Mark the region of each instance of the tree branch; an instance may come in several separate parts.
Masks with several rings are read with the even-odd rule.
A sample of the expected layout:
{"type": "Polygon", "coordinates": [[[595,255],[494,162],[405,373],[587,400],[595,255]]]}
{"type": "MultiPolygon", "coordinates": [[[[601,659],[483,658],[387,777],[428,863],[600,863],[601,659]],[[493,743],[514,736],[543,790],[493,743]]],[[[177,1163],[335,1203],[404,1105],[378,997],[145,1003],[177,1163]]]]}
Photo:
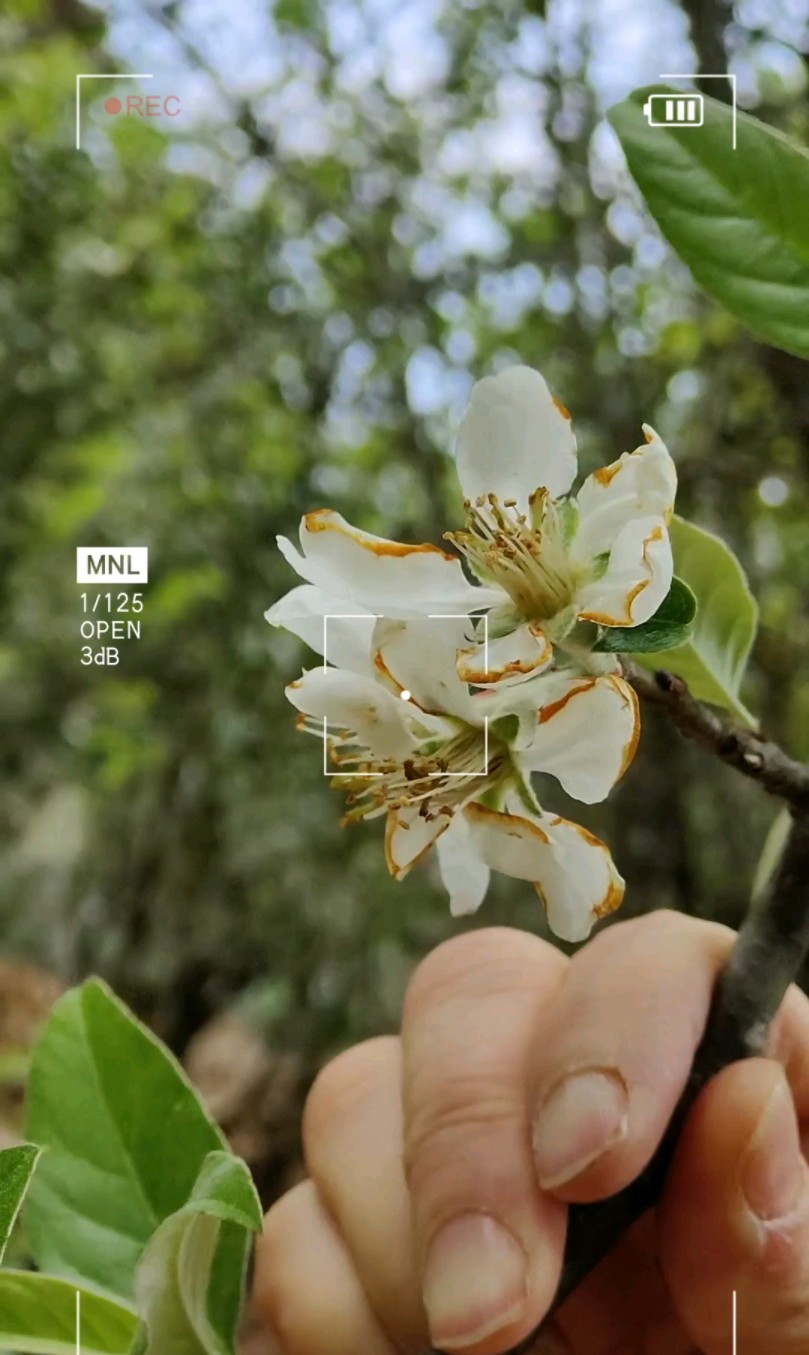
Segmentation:
{"type": "Polygon", "coordinates": [[[784,800],[796,808],[809,807],[809,766],[793,759],[778,745],[766,739],[756,731],[729,724],[713,710],[694,698],[683,679],[664,671],[650,672],[624,659],[623,672],[642,699],[663,709],[681,733],[718,757],[725,763],[761,785],[765,791],[784,800]]]}

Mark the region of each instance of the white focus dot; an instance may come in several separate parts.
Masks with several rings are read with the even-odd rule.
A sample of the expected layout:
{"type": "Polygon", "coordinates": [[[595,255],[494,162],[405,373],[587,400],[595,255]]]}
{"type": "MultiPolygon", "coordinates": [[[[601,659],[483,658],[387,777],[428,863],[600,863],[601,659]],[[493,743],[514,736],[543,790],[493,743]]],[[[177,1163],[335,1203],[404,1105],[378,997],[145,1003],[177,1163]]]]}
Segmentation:
{"type": "Polygon", "coordinates": [[[400,696],[403,701],[407,701],[411,699],[411,693],[408,689],[404,689],[400,692],[400,696]]]}

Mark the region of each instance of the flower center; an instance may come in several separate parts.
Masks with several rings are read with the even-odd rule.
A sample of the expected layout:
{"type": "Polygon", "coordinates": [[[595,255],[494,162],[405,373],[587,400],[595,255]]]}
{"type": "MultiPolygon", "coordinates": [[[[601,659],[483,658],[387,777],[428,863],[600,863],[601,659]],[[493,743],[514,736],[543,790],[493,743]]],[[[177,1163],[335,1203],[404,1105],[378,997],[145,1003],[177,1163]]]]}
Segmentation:
{"type": "Polygon", "coordinates": [[[544,621],[555,616],[571,603],[578,582],[566,551],[561,526],[553,503],[545,490],[539,490],[531,497],[531,519],[519,512],[515,500],[505,500],[502,506],[495,495],[480,496],[475,502],[465,501],[466,523],[464,530],[445,534],[468,561],[471,568],[482,581],[498,583],[510,597],[525,620],[544,621]]]}
{"type": "MultiPolygon", "coordinates": [[[[347,810],[342,825],[374,817],[393,809],[416,807],[421,816],[431,821],[442,815],[449,817],[474,794],[477,798],[498,781],[508,762],[506,746],[490,732],[487,740],[483,729],[465,725],[442,740],[432,737],[402,761],[380,757],[362,744],[352,731],[329,736],[329,755],[340,776],[333,781],[333,787],[347,791],[347,810]]],[[[322,723],[304,716],[298,726],[322,737],[322,723]]]]}

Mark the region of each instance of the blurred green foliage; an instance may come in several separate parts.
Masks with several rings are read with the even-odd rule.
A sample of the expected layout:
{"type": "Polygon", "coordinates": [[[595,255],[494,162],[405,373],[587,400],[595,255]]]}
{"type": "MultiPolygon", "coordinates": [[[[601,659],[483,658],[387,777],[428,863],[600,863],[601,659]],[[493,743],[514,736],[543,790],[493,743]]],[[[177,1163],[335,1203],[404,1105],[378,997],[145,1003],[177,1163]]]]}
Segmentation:
{"type": "MultiPolygon", "coordinates": [[[[72,980],[99,971],[177,1047],[220,1005],[245,992],[281,1041],[315,1062],[336,1047],[394,1024],[407,974],[424,950],[457,930],[429,867],[397,886],[385,874],[378,824],[344,832],[314,743],[297,734],[282,688],[307,659],[295,641],[266,627],[262,611],[294,581],[273,544],[306,510],[327,502],[364,527],[408,539],[435,539],[460,510],[452,463],[452,431],[472,379],[517,358],[540,367],[574,415],[585,471],[637,444],[644,419],[666,436],[681,471],[680,512],[724,536],[742,558],[764,617],[744,700],[794,752],[809,755],[809,385],[799,360],[762,347],[698,293],[644,214],[598,107],[588,65],[598,54],[586,7],[563,41],[531,0],[499,6],[447,5],[436,12],[444,66],[418,98],[397,91],[381,68],[352,86],[328,2],[283,0],[274,12],[281,67],[271,88],[246,95],[198,49],[181,4],[142,10],[172,44],[172,89],[204,75],[217,113],[154,122],[106,117],[95,82],[82,86],[83,152],[73,149],[75,73],[114,69],[102,15],[76,3],[12,0],[0,20],[0,371],[0,920],[4,950],[35,958],[72,980]],[[76,545],[149,545],[142,639],[122,645],[118,668],[82,667],[76,545]],[[499,111],[516,97],[534,111],[536,146],[521,157],[483,153],[499,111]],[[297,149],[288,131],[298,116],[324,135],[297,149]]],[[[610,804],[576,814],[607,837],[630,886],[623,916],[664,905],[737,922],[775,806],[648,716],[640,756],[610,804]]],[[[472,925],[545,926],[532,890],[501,878],[472,925]]],[[[759,82],[761,114],[806,141],[807,106],[771,74],[759,82]]],[[[736,22],[730,36],[751,61],[768,33],[736,22]]],[[[710,9],[721,32],[728,13],[714,0],[710,9]]]]}

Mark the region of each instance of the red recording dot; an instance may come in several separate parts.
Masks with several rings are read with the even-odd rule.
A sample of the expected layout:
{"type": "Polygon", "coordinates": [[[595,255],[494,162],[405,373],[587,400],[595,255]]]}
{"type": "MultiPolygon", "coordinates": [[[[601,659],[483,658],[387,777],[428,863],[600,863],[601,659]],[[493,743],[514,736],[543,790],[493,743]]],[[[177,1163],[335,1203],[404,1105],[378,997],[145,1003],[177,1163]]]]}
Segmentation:
{"type": "Polygon", "coordinates": [[[121,100],[115,96],[110,96],[105,102],[104,107],[106,112],[113,115],[121,112],[122,108],[121,100]]]}

